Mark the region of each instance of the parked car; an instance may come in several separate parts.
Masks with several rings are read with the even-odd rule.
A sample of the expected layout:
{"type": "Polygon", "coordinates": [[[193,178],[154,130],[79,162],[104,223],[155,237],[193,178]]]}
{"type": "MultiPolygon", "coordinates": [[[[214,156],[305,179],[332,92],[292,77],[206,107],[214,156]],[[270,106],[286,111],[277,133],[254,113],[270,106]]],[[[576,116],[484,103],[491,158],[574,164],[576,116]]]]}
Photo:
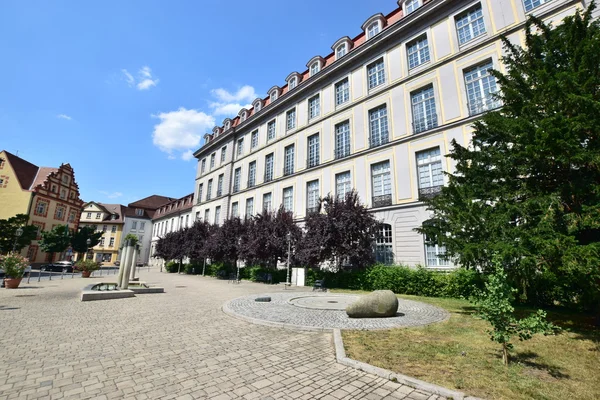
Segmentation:
{"type": "MultiPolygon", "coordinates": [[[[0,287],[4,287],[4,282],[5,274],[4,270],[0,269],[0,287]]],[[[27,266],[25,269],[23,277],[28,277],[31,273],[32,268],[31,266],[27,266]]]]}
{"type": "Polygon", "coordinates": [[[49,264],[43,265],[42,268],[44,268],[48,271],[57,272],[62,272],[65,267],[66,269],[66,273],[72,273],[73,271],[73,262],[71,261],[56,261],[56,262],[49,264]]]}

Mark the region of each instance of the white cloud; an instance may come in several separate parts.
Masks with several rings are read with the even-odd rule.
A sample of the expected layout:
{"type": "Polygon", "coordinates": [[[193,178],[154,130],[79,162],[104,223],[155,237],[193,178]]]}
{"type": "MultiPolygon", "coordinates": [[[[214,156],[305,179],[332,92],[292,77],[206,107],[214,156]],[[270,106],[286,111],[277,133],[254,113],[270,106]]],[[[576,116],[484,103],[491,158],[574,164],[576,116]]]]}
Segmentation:
{"type": "Polygon", "coordinates": [[[186,161],[188,161],[192,159],[193,157],[193,152],[192,150],[188,150],[183,153],[182,152],[181,158],[186,161]]]}
{"type": "Polygon", "coordinates": [[[250,102],[258,97],[253,86],[245,85],[236,92],[232,93],[222,88],[215,89],[210,92],[222,103],[242,102],[243,101],[250,102]]]}
{"type": "Polygon", "coordinates": [[[169,154],[169,158],[175,158],[174,152],[181,152],[181,159],[188,160],[192,158],[191,151],[199,146],[203,134],[212,129],[215,124],[215,118],[201,111],[181,107],[177,111],[165,112],[152,116],[159,119],[161,122],[154,126],[153,136],[153,144],[159,148],[160,150],[169,154]]]}
{"type": "Polygon", "coordinates": [[[99,191],[99,193],[104,194],[107,198],[112,199],[118,198],[122,196],[123,194],[120,192],[115,192],[99,191]]]}
{"type": "Polygon", "coordinates": [[[65,114],[59,114],[58,113],[57,118],[61,119],[70,120],[68,121],[72,120],[72,117],[65,114]]]}
{"type": "Polygon", "coordinates": [[[135,86],[139,90],[146,90],[151,88],[159,83],[159,79],[152,76],[151,68],[147,66],[143,66],[138,72],[137,80],[126,68],[121,70],[124,76],[126,81],[130,87],[135,86]]]}
{"type": "Polygon", "coordinates": [[[210,106],[213,110],[213,115],[233,116],[237,115],[242,108],[250,109],[252,107],[251,104],[242,105],[237,103],[211,103],[210,106]]]}

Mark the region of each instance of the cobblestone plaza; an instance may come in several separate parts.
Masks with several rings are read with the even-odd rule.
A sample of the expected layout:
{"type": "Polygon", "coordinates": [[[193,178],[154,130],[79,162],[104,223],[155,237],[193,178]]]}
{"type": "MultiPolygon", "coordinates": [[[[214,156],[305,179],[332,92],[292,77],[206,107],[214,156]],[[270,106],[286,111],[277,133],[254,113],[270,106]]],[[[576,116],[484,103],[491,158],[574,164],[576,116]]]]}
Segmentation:
{"type": "Polygon", "coordinates": [[[233,299],[253,294],[283,292],[282,288],[246,282],[236,285],[211,278],[142,271],[141,279],[165,287],[166,294],[142,295],[129,299],[89,302],[79,302],[80,289],[90,282],[81,278],[25,283],[17,290],[0,290],[0,341],[3,350],[0,359],[0,399],[121,399],[205,399],[319,399],[434,399],[438,397],[336,363],[331,333],[294,330],[252,324],[225,314],[222,310],[223,304],[233,299]]]}

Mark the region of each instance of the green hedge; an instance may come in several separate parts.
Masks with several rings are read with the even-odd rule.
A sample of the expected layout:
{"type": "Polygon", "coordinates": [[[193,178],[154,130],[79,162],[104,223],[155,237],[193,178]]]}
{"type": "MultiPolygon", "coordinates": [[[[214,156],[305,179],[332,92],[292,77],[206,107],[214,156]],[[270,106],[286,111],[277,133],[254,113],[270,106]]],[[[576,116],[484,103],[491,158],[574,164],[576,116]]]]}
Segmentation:
{"type": "Polygon", "coordinates": [[[333,273],[312,269],[307,270],[306,286],[312,286],[317,279],[323,279],[326,287],[367,291],[380,290],[391,290],[395,293],[433,297],[444,297],[469,298],[479,288],[483,287],[483,276],[477,272],[460,268],[450,272],[442,272],[432,271],[421,267],[417,268],[411,268],[403,266],[391,266],[377,265],[363,270],[333,273]]]}

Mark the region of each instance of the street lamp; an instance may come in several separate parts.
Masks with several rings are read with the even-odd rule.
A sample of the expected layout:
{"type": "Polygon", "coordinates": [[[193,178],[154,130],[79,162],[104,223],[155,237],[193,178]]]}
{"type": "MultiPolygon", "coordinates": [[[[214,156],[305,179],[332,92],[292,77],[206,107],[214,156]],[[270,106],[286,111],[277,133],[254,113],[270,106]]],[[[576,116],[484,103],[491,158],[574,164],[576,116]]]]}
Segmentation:
{"type": "Polygon", "coordinates": [[[84,260],[87,259],[87,255],[89,248],[91,244],[91,240],[89,237],[86,241],[86,249],[85,253],[84,260]]]}
{"type": "Polygon", "coordinates": [[[17,251],[16,250],[18,239],[18,238],[22,236],[23,232],[23,231],[22,227],[18,227],[16,231],[15,232],[15,241],[13,247],[13,252],[17,251]]]}
{"type": "Polygon", "coordinates": [[[287,264],[287,271],[286,286],[290,286],[291,285],[290,278],[290,266],[291,246],[291,232],[288,232],[286,236],[288,245],[287,264]]]}

